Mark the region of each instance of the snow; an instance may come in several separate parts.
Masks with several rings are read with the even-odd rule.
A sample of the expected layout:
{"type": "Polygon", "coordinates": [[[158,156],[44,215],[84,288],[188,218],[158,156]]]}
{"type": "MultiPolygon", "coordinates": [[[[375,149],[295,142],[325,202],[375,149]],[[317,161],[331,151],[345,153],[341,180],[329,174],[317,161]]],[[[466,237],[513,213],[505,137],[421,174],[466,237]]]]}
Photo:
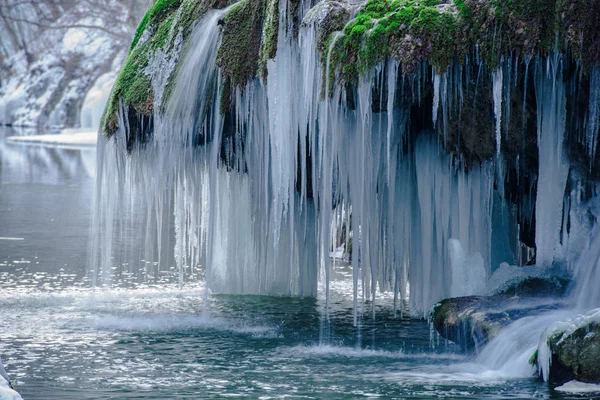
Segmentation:
{"type": "Polygon", "coordinates": [[[531,278],[547,278],[560,277],[568,280],[570,278],[563,265],[558,264],[542,266],[535,265],[527,266],[522,266],[510,265],[504,262],[500,266],[492,275],[486,283],[486,293],[493,294],[500,289],[502,289],[505,285],[520,279],[531,278]]]}
{"type": "Polygon", "coordinates": [[[96,130],[66,130],[60,134],[32,135],[34,136],[12,136],[7,138],[8,141],[13,143],[35,145],[52,146],[73,148],[90,147],[96,146],[98,134],[96,130]]]}
{"type": "MultiPolygon", "coordinates": [[[[106,80],[114,80],[120,68],[121,63],[111,63],[127,46],[127,34],[116,36],[99,29],[77,27],[65,29],[48,29],[39,34],[28,44],[29,50],[35,57],[35,61],[29,65],[22,51],[12,55],[5,63],[8,67],[3,73],[3,85],[0,89],[0,124],[10,124],[14,126],[45,128],[62,128],[66,126],[78,126],[81,119],[85,119],[84,126],[98,128],[100,121],[98,110],[103,108],[111,86],[106,80]],[[94,92],[88,104],[86,116],[80,118],[79,112],[88,94],[94,88],[94,92]],[[98,84],[102,88],[94,87],[97,79],[108,73],[112,77],[102,79],[98,84]]],[[[109,21],[85,16],[92,14],[86,2],[80,2],[69,9],[55,22],[57,26],[100,26],[117,31],[126,24],[120,18],[128,15],[125,7],[116,3],[111,5],[119,16],[109,21]]]]}
{"type": "Polygon", "coordinates": [[[72,28],[68,29],[64,36],[63,41],[63,46],[64,50],[69,51],[75,51],[83,46],[85,42],[87,36],[87,32],[80,28],[72,28]]]}
{"type": "Polygon", "coordinates": [[[0,400],[22,400],[22,398],[15,390],[10,387],[9,378],[4,368],[1,358],[0,359],[0,400]]]}
{"type": "Polygon", "coordinates": [[[7,382],[2,378],[0,378],[0,400],[22,400],[22,397],[15,390],[11,389],[7,382]]]}
{"type": "Polygon", "coordinates": [[[597,394],[600,393],[600,384],[593,384],[581,382],[573,380],[566,383],[561,386],[555,388],[555,390],[560,392],[572,394],[589,394],[593,393],[597,394]]]}

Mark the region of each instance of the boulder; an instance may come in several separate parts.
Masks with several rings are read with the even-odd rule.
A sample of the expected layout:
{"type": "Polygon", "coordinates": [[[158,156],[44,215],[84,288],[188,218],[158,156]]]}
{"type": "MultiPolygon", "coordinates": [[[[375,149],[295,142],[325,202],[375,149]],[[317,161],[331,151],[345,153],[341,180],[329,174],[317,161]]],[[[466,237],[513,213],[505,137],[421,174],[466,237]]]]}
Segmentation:
{"type": "Polygon", "coordinates": [[[555,384],[561,384],[573,380],[589,383],[600,383],[600,308],[566,320],[556,322],[545,331],[540,340],[537,353],[537,364],[543,379],[555,384]]]}
{"type": "Polygon", "coordinates": [[[516,320],[527,316],[534,315],[559,308],[561,304],[555,301],[542,302],[535,300],[524,301],[516,297],[512,297],[495,295],[496,296],[470,296],[446,299],[435,305],[430,314],[430,319],[438,333],[444,338],[456,343],[464,350],[470,350],[477,349],[484,345],[498,333],[501,328],[516,320]]]}
{"type": "Polygon", "coordinates": [[[521,297],[561,297],[565,295],[572,281],[565,276],[551,276],[547,277],[539,276],[529,276],[527,277],[518,277],[507,282],[495,292],[496,295],[512,297],[514,296],[521,297]]]}

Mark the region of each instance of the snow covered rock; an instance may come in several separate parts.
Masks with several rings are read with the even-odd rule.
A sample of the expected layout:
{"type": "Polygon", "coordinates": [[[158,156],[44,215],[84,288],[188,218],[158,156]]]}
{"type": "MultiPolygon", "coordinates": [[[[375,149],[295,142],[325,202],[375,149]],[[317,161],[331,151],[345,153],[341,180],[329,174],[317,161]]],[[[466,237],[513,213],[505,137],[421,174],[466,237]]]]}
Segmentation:
{"type": "Polygon", "coordinates": [[[572,282],[567,277],[563,276],[550,276],[546,277],[538,276],[528,276],[526,277],[518,277],[510,280],[495,293],[498,295],[524,297],[560,297],[564,295],[572,282]]]}
{"type": "Polygon", "coordinates": [[[2,361],[0,358],[0,400],[22,400],[22,397],[12,388],[7,374],[2,363],[2,361]]]}
{"type": "Polygon", "coordinates": [[[574,379],[581,382],[592,383],[600,383],[600,307],[584,314],[578,315],[572,318],[556,322],[548,328],[541,336],[537,354],[537,365],[544,380],[561,384],[574,379]]]}
{"type": "Polygon", "coordinates": [[[587,395],[592,394],[596,395],[600,394],[600,385],[596,384],[591,384],[578,381],[574,380],[566,383],[565,384],[555,388],[555,390],[563,393],[581,395],[587,395]]]}
{"type": "Polygon", "coordinates": [[[22,400],[22,398],[19,394],[18,392],[11,388],[8,382],[3,379],[5,378],[0,378],[0,400],[22,400]]]}

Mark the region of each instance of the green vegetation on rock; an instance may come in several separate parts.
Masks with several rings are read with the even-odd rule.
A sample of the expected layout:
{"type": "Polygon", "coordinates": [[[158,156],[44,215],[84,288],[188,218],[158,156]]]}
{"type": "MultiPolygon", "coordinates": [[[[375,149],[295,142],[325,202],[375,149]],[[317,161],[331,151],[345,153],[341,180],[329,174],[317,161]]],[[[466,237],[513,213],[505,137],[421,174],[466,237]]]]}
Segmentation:
{"type": "Polygon", "coordinates": [[[131,44],[131,50],[133,50],[138,43],[145,31],[148,26],[152,26],[163,19],[166,14],[175,9],[181,4],[181,0],[157,0],[154,4],[152,8],[146,13],[135,32],[134,38],[131,44]]]}
{"type": "MultiPolygon", "coordinates": [[[[167,52],[172,50],[178,33],[182,34],[184,41],[191,33],[195,25],[210,8],[221,8],[227,6],[232,0],[157,0],[142,20],[137,30],[126,61],[117,79],[110,96],[103,117],[101,127],[105,135],[110,136],[118,129],[119,102],[127,109],[143,115],[151,115],[154,111],[154,95],[149,75],[146,71],[151,57],[159,50],[167,52]]],[[[170,76],[163,95],[162,104],[166,104],[177,74],[177,68],[174,73],[170,76]]]]}
{"type": "MultiPolygon", "coordinates": [[[[591,11],[593,0],[368,0],[356,16],[343,29],[342,47],[336,45],[335,54],[331,54],[332,66],[343,81],[352,82],[378,64],[392,57],[400,61],[404,72],[412,72],[422,60],[426,60],[440,72],[444,72],[455,59],[461,61],[472,52],[477,51],[477,56],[493,69],[499,65],[503,57],[546,55],[555,50],[562,51],[570,49],[581,58],[585,65],[592,65],[599,60],[599,53],[587,54],[583,51],[584,45],[600,50],[600,35],[591,28],[600,22],[600,15],[591,11]]],[[[325,61],[328,49],[323,49],[323,57],[325,61]]]]}
{"type": "Polygon", "coordinates": [[[259,75],[266,78],[267,68],[267,61],[275,57],[277,50],[277,46],[279,26],[279,0],[268,0],[265,17],[265,21],[262,36],[262,40],[259,59],[259,75]]]}
{"type": "MultiPolygon", "coordinates": [[[[315,6],[315,11],[309,19],[317,26],[317,47],[325,67],[330,61],[330,69],[324,71],[323,84],[328,80],[330,94],[337,78],[342,84],[354,84],[357,78],[390,58],[398,60],[402,66],[402,74],[414,71],[422,61],[427,61],[439,72],[444,72],[456,60],[462,63],[468,55],[474,55],[492,69],[496,68],[504,57],[548,55],[555,50],[572,53],[587,69],[600,61],[600,13],[595,12],[595,0],[367,0],[354,17],[350,19],[352,4],[344,0],[326,0],[315,6]]],[[[102,124],[105,134],[110,135],[117,130],[119,103],[129,110],[148,115],[153,113],[154,102],[150,79],[146,72],[150,58],[160,49],[168,53],[174,47],[173,32],[183,35],[184,45],[196,22],[211,8],[223,8],[236,0],[156,0],[138,27],[128,57],[111,94],[102,124]]],[[[223,21],[222,40],[217,56],[217,65],[221,68],[226,86],[222,103],[222,112],[230,106],[233,87],[244,87],[248,81],[257,77],[266,78],[268,60],[276,56],[280,20],[278,0],[243,0],[229,10],[223,21]]],[[[299,0],[290,0],[287,18],[295,31],[289,33],[297,36],[299,0]]],[[[177,67],[167,82],[162,105],[166,103],[177,75],[177,67]]]]}
{"type": "Polygon", "coordinates": [[[561,332],[549,337],[547,342],[552,354],[552,365],[550,373],[552,379],[558,381],[567,381],[573,379],[584,382],[595,383],[600,383],[600,324],[591,323],[574,331],[570,335],[565,335],[561,332]]]}
{"type": "MultiPolygon", "coordinates": [[[[261,43],[263,35],[263,19],[265,11],[265,0],[244,0],[230,9],[224,19],[222,42],[217,54],[217,64],[234,87],[243,87],[248,80],[257,76],[261,49],[261,43]]],[[[270,53],[275,51],[272,47],[263,51],[270,53]]],[[[276,44],[276,39],[270,37],[276,44]]]]}
{"type": "Polygon", "coordinates": [[[536,349],[532,355],[530,357],[528,361],[529,364],[532,365],[537,365],[538,350],[536,349]]]}

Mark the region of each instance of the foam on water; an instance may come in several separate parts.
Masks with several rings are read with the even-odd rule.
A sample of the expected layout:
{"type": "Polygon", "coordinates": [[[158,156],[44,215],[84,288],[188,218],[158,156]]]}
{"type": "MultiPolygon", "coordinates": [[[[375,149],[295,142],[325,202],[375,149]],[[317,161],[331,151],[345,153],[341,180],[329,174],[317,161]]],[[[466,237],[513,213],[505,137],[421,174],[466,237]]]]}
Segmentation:
{"type": "Polygon", "coordinates": [[[555,388],[555,390],[560,392],[572,394],[586,395],[593,394],[600,394],[600,384],[593,384],[576,381],[577,380],[573,380],[555,388]]]}
{"type": "Polygon", "coordinates": [[[192,316],[167,314],[161,315],[148,315],[150,316],[136,315],[125,316],[111,315],[95,316],[90,320],[82,321],[82,323],[91,325],[95,329],[103,329],[121,331],[130,331],[141,332],[145,331],[160,332],[172,332],[197,329],[205,329],[225,331],[244,334],[259,335],[266,335],[272,333],[276,333],[277,329],[272,327],[253,325],[247,325],[243,323],[228,320],[223,318],[207,316],[192,316]]]}

